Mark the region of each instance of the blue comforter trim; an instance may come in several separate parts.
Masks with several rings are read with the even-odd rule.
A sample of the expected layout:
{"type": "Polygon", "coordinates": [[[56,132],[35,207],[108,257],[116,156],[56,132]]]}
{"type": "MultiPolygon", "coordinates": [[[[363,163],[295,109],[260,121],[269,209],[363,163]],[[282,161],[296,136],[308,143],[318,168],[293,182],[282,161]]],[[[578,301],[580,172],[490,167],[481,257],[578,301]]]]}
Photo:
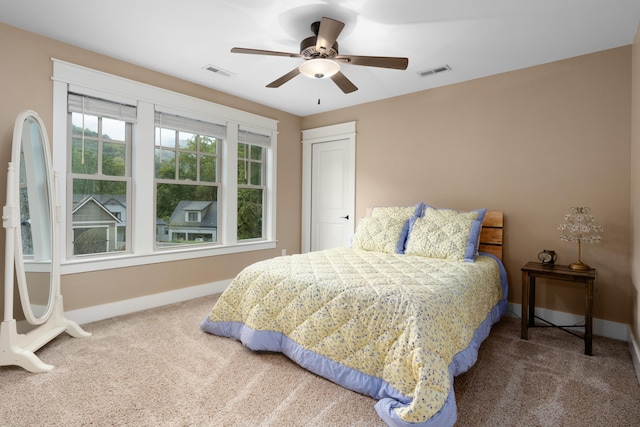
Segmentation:
{"type": "Polygon", "coordinates": [[[281,352],[305,369],[330,380],[344,387],[357,392],[368,395],[376,399],[389,398],[393,401],[408,404],[411,399],[405,396],[380,378],[371,376],[343,365],[318,354],[299,345],[281,333],[270,331],[255,330],[239,322],[210,322],[207,316],[200,326],[204,331],[212,334],[236,339],[252,350],[259,351],[281,352]]]}

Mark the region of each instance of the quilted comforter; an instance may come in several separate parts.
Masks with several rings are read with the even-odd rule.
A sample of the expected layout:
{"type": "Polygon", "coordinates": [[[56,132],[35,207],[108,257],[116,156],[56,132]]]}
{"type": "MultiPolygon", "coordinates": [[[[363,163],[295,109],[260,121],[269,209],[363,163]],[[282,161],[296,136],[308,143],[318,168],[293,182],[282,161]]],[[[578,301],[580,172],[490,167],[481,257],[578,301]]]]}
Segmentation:
{"type": "Polygon", "coordinates": [[[479,344],[488,336],[490,328],[506,310],[506,276],[501,262],[489,255],[479,255],[474,263],[365,251],[348,248],[338,248],[317,252],[276,258],[251,265],[241,272],[220,297],[209,315],[201,324],[203,330],[213,334],[237,339],[253,350],[281,352],[303,367],[336,383],[379,400],[375,407],[380,417],[390,426],[449,426],[455,424],[457,412],[453,390],[453,377],[469,369],[476,362],[479,344]]]}

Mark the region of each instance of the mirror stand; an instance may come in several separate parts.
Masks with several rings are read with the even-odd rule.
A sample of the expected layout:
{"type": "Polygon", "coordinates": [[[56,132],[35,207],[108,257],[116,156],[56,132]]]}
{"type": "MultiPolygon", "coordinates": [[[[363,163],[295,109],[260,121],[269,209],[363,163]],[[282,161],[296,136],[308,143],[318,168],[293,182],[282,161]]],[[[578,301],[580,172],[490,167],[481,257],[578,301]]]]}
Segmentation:
{"type": "Polygon", "coordinates": [[[34,352],[65,331],[73,337],[87,337],[91,335],[85,331],[76,323],[65,318],[62,311],[62,296],[57,296],[54,311],[46,323],[25,334],[18,333],[16,319],[4,320],[0,325],[0,366],[9,365],[16,365],[34,373],[51,371],[55,366],[44,363],[34,352]]]}
{"type": "Polygon", "coordinates": [[[92,334],[86,332],[76,323],[64,317],[57,250],[58,208],[55,204],[57,188],[57,174],[52,174],[48,142],[43,122],[35,112],[29,110],[19,114],[14,131],[12,160],[9,164],[7,178],[7,203],[4,207],[2,215],[3,226],[6,230],[4,292],[4,316],[0,328],[0,366],[17,365],[31,372],[48,372],[54,367],[41,361],[34,352],[65,331],[73,337],[87,337],[92,334]],[[13,313],[14,297],[14,284],[16,280],[26,321],[35,327],[25,334],[18,333],[18,325],[13,313]]]}

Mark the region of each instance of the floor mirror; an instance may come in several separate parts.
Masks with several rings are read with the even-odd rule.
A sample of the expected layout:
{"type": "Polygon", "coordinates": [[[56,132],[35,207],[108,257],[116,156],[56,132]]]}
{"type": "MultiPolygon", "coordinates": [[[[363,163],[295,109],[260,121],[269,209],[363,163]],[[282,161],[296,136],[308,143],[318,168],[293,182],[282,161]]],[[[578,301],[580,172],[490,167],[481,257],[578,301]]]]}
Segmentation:
{"type": "Polygon", "coordinates": [[[75,337],[87,337],[92,334],[86,332],[76,323],[65,318],[60,287],[58,244],[57,176],[53,172],[48,138],[44,124],[36,112],[29,110],[21,113],[16,119],[13,137],[12,153],[7,176],[7,198],[2,217],[4,227],[6,231],[4,293],[4,314],[0,329],[0,365],[18,365],[31,372],[48,372],[54,367],[45,363],[36,355],[36,351],[63,332],[75,337]],[[18,293],[22,309],[28,332],[21,332],[14,314],[15,288],[18,293]]]}

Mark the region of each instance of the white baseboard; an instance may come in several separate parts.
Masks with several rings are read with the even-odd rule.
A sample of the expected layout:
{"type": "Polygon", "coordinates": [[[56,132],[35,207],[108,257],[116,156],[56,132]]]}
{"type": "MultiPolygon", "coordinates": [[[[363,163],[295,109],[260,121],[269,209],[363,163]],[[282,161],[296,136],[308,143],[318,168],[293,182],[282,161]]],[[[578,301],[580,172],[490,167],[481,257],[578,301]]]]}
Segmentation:
{"type": "Polygon", "coordinates": [[[635,339],[631,331],[630,326],[628,330],[629,338],[629,347],[637,379],[640,385],[640,350],[639,343],[635,339]]]}
{"type": "MultiPolygon", "coordinates": [[[[594,318],[593,321],[593,334],[624,341],[629,341],[629,325],[617,322],[594,318]]],[[[538,316],[556,325],[579,325],[584,324],[584,316],[563,312],[541,308],[536,308],[534,313],[538,316]]],[[[522,313],[521,308],[521,304],[509,303],[508,308],[508,315],[520,318],[522,313]]]]}
{"type": "Polygon", "coordinates": [[[226,289],[231,280],[226,280],[161,293],[95,306],[65,312],[65,317],[79,324],[84,324],[105,319],[161,306],[214,294],[220,293],[226,289]]]}

